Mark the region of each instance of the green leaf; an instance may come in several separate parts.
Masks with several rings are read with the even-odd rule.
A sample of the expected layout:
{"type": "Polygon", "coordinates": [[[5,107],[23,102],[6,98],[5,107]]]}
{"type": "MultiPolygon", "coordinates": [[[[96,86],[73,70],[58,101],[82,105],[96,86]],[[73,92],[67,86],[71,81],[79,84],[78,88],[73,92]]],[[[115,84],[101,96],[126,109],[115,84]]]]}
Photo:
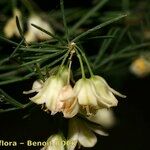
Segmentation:
{"type": "Polygon", "coordinates": [[[70,32],[72,33],[79,27],[89,18],[98,10],[104,6],[108,1],[109,0],[101,0],[96,6],[91,9],[88,13],[84,14],[84,16],[72,27],[70,32]]]}
{"type": "Polygon", "coordinates": [[[3,99],[11,104],[17,108],[23,108],[23,104],[22,104],[11,97],[1,89],[0,90],[0,95],[3,96],[3,99]]]}
{"type": "Polygon", "coordinates": [[[125,15],[121,15],[115,18],[109,20],[101,24],[96,26],[81,34],[74,38],[72,41],[75,42],[89,34],[96,31],[97,30],[98,30],[108,25],[121,19],[127,16],[127,14],[123,14],[125,15]]]}

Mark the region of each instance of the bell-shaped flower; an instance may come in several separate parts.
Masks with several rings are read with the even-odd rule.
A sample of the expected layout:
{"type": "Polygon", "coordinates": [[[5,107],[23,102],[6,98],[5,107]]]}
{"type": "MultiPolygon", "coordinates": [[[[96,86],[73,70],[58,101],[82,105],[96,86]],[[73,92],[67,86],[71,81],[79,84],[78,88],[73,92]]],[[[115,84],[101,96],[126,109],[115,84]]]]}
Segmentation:
{"type": "Polygon", "coordinates": [[[58,96],[61,90],[65,84],[65,82],[58,76],[53,76],[49,77],[43,84],[43,85],[42,89],[33,97],[29,99],[37,104],[45,104],[45,106],[46,106],[48,110],[50,110],[52,114],[54,114],[58,111],[56,111],[57,107],[57,102],[58,96]]]}
{"type": "Polygon", "coordinates": [[[16,8],[13,10],[13,15],[7,22],[4,28],[4,33],[7,38],[10,38],[14,36],[14,35],[18,37],[19,37],[20,34],[19,33],[16,23],[16,15],[19,19],[21,27],[22,26],[22,22],[21,19],[22,15],[20,10],[16,8]]]}
{"type": "Polygon", "coordinates": [[[109,108],[115,106],[117,106],[118,101],[117,100],[114,95],[114,94],[122,97],[126,97],[123,95],[111,88],[103,78],[99,76],[94,76],[89,79],[85,78],[83,78],[77,81],[74,87],[74,91],[77,96],[79,104],[83,107],[81,108],[85,108],[87,115],[92,115],[94,110],[97,110],[101,108],[109,108]],[[92,110],[92,114],[91,112],[92,110]]]}
{"type": "Polygon", "coordinates": [[[51,135],[47,141],[46,143],[46,147],[45,145],[41,150],[65,150],[64,143],[65,142],[63,137],[59,134],[54,134],[56,135],[51,135]]]}
{"type": "Polygon", "coordinates": [[[60,110],[63,114],[65,118],[71,118],[75,116],[78,113],[79,109],[79,105],[77,99],[77,98],[74,93],[73,88],[72,89],[71,85],[67,85],[63,87],[60,92],[57,100],[58,104],[57,102],[57,108],[59,112],[60,110]]]}
{"type": "Polygon", "coordinates": [[[55,33],[54,32],[51,26],[45,21],[40,17],[39,16],[34,14],[35,15],[31,15],[28,20],[28,30],[25,34],[25,38],[28,43],[33,42],[40,40],[46,40],[52,38],[52,37],[38,29],[32,26],[31,24],[34,24],[38,26],[51,33],[55,33]]]}
{"type": "Polygon", "coordinates": [[[88,120],[95,123],[100,125],[106,128],[111,128],[115,125],[116,121],[113,111],[111,109],[101,108],[103,109],[99,109],[96,113],[97,114],[92,115],[87,117],[88,120]]]}
{"type": "Polygon", "coordinates": [[[74,88],[74,92],[76,96],[77,94],[78,102],[81,106],[85,107],[86,110],[88,115],[90,115],[90,109],[93,107],[98,109],[98,105],[97,100],[95,88],[90,79],[83,78],[79,80],[78,80],[75,85],[74,88]]]}
{"type": "Polygon", "coordinates": [[[117,95],[124,98],[127,96],[121,94],[110,87],[105,80],[105,79],[99,76],[94,76],[90,78],[90,79],[94,85],[95,87],[97,99],[98,104],[100,108],[106,107],[109,108],[115,106],[117,106],[118,102],[114,95],[117,95]]]}
{"type": "Polygon", "coordinates": [[[92,132],[94,132],[101,135],[107,136],[108,134],[104,132],[100,126],[94,126],[96,125],[86,123],[85,121],[75,117],[69,120],[68,142],[69,141],[70,141],[74,144],[68,144],[67,146],[67,150],[74,150],[77,144],[79,144],[84,147],[94,147],[94,146],[97,142],[97,138],[95,134],[92,132]]]}

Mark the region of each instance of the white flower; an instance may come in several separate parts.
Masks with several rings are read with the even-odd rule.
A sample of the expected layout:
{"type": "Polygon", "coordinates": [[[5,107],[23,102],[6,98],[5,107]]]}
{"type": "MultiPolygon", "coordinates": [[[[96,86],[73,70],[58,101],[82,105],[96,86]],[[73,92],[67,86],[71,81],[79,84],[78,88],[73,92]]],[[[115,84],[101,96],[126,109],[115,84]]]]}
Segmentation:
{"type": "Polygon", "coordinates": [[[115,106],[117,106],[118,101],[117,100],[114,95],[114,94],[118,95],[122,97],[126,97],[125,96],[116,91],[110,87],[109,86],[105,80],[102,77],[98,76],[94,76],[89,79],[85,78],[83,78],[77,81],[74,87],[74,91],[76,96],[77,94],[79,104],[84,108],[86,109],[87,115],[91,115],[91,111],[100,109],[101,108],[109,108],[115,106]]]}
{"type": "Polygon", "coordinates": [[[106,128],[110,128],[114,125],[116,121],[113,111],[111,109],[101,108],[103,109],[100,109],[96,112],[97,113],[86,118],[89,120],[100,125],[101,125],[106,128]]]}
{"type": "Polygon", "coordinates": [[[144,77],[149,74],[150,74],[150,61],[146,60],[145,58],[141,56],[141,57],[138,58],[133,61],[130,67],[130,71],[134,74],[139,77],[144,77]]]}
{"type": "Polygon", "coordinates": [[[114,95],[114,94],[124,98],[127,97],[123,95],[111,88],[107,83],[104,78],[103,78],[99,76],[94,76],[90,78],[92,79],[91,80],[94,85],[96,90],[96,94],[98,101],[99,106],[101,107],[105,107],[109,108],[115,106],[117,106],[118,102],[114,95]]]}
{"type": "Polygon", "coordinates": [[[39,40],[46,40],[52,38],[52,37],[43,32],[36,28],[31,25],[32,24],[34,24],[38,26],[51,33],[55,33],[54,32],[52,28],[48,23],[38,16],[36,15],[31,15],[28,20],[28,31],[26,32],[25,37],[26,41],[30,43],[31,42],[33,42],[39,40]]]}
{"type": "Polygon", "coordinates": [[[90,114],[90,109],[93,107],[98,109],[98,105],[97,101],[96,92],[93,84],[92,83],[90,79],[83,78],[79,80],[78,80],[75,85],[74,88],[74,92],[76,96],[77,94],[79,104],[84,107],[85,107],[88,115],[90,114]]]}
{"type": "Polygon", "coordinates": [[[62,111],[63,113],[65,118],[71,118],[73,117],[78,113],[79,109],[79,105],[77,99],[77,98],[74,93],[73,88],[72,89],[71,85],[67,85],[63,87],[60,92],[57,100],[58,102],[57,107],[58,111],[62,111]]]}
{"type": "Polygon", "coordinates": [[[69,120],[68,142],[69,141],[70,141],[74,144],[68,144],[67,146],[67,150],[74,150],[77,144],[78,143],[82,145],[84,147],[94,147],[94,146],[97,142],[97,138],[95,134],[92,131],[96,132],[97,134],[104,135],[104,136],[109,135],[103,131],[100,126],[96,126],[92,124],[87,124],[86,122],[75,117],[69,120]]]}
{"type": "Polygon", "coordinates": [[[63,80],[62,79],[62,78],[56,76],[52,76],[48,78],[44,83],[42,88],[39,92],[38,94],[31,98],[29,99],[31,100],[37,104],[45,104],[47,108],[48,109],[50,110],[52,114],[54,114],[58,111],[56,111],[57,107],[57,102],[58,96],[61,90],[65,84],[63,80]]]}
{"type": "Polygon", "coordinates": [[[12,18],[9,19],[6,24],[4,28],[4,33],[6,37],[10,38],[14,36],[15,34],[15,36],[19,36],[20,35],[16,24],[16,15],[19,19],[21,27],[22,25],[21,16],[22,18],[21,11],[19,9],[15,8],[13,11],[13,15],[12,18]]]}
{"type": "Polygon", "coordinates": [[[46,146],[41,149],[42,150],[65,150],[64,146],[64,142],[65,142],[62,137],[61,135],[57,134],[50,136],[46,143],[46,146]]]}

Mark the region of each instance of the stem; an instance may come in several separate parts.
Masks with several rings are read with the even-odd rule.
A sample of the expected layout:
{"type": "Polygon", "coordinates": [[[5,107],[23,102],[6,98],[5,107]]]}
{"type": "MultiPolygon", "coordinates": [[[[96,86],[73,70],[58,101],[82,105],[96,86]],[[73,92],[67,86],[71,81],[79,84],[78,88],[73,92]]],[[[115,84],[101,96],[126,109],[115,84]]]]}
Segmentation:
{"type": "Polygon", "coordinates": [[[80,52],[85,61],[85,62],[87,65],[90,75],[93,76],[93,72],[90,65],[88,60],[87,57],[86,57],[84,52],[77,46],[76,45],[77,48],[80,52]]]}
{"type": "Polygon", "coordinates": [[[68,74],[68,81],[67,82],[69,86],[70,83],[70,79],[71,69],[72,61],[70,59],[69,61],[68,74]]]}
{"type": "Polygon", "coordinates": [[[57,74],[59,74],[62,70],[64,64],[69,54],[69,52],[68,50],[66,54],[65,54],[61,64],[59,67],[57,74]]]}
{"type": "Polygon", "coordinates": [[[92,9],[83,16],[72,28],[70,32],[72,33],[79,27],[89,18],[96,12],[98,11],[98,9],[102,8],[106,3],[108,0],[103,0],[101,1],[92,9]]]}
{"type": "Polygon", "coordinates": [[[70,79],[71,71],[72,59],[74,52],[71,52],[70,54],[69,61],[68,73],[69,71],[68,76],[68,84],[70,84],[70,79]]]}
{"type": "Polygon", "coordinates": [[[67,39],[68,44],[69,42],[69,33],[66,20],[65,16],[64,7],[64,1],[62,0],[60,0],[60,5],[62,14],[64,27],[65,29],[66,35],[65,35],[67,39]]]}
{"type": "Polygon", "coordinates": [[[95,32],[95,31],[100,29],[108,25],[121,19],[127,16],[127,14],[123,14],[125,15],[119,15],[119,16],[109,20],[94,27],[90,29],[85,32],[82,33],[73,39],[72,42],[80,41],[78,40],[93,32],[95,32]]]}
{"type": "Polygon", "coordinates": [[[64,57],[64,59],[63,59],[61,64],[60,67],[61,69],[64,64],[69,54],[69,52],[68,50],[64,57]]]}
{"type": "Polygon", "coordinates": [[[11,97],[1,89],[0,90],[0,95],[4,96],[5,100],[6,101],[11,104],[17,108],[23,108],[23,104],[22,104],[11,97]]]}
{"type": "Polygon", "coordinates": [[[40,79],[44,82],[45,82],[45,80],[43,74],[41,72],[40,67],[38,63],[37,62],[35,68],[36,66],[36,70],[38,74],[40,79]]]}
{"type": "Polygon", "coordinates": [[[76,50],[77,56],[79,60],[81,69],[82,77],[83,78],[85,78],[85,74],[82,58],[81,60],[81,56],[78,51],[79,50],[76,50]]]}

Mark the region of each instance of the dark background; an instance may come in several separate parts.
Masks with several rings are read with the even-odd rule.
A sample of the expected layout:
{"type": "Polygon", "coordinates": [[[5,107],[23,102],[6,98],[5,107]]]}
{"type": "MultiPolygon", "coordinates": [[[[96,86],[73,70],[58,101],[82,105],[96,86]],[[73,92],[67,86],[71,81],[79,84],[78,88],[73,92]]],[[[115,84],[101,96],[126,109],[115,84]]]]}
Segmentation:
{"type": "MultiPolygon", "coordinates": [[[[98,144],[91,150],[111,150],[109,149],[116,150],[142,150],[149,149],[149,131],[150,127],[149,120],[149,113],[150,77],[142,78],[138,78],[133,75],[127,70],[126,74],[122,77],[121,82],[121,86],[117,87],[120,89],[127,95],[127,99],[119,99],[119,103],[118,107],[114,109],[115,114],[118,121],[117,125],[109,131],[110,135],[107,137],[98,136],[98,144]]],[[[43,111],[40,110],[40,107],[36,106],[35,105],[36,109],[21,110],[10,112],[11,113],[0,114],[0,140],[24,142],[30,139],[33,141],[46,141],[50,134],[57,132],[57,127],[62,128],[65,126],[57,121],[57,115],[53,117],[43,111]]],[[[23,82],[23,83],[10,84],[9,86],[4,86],[3,88],[8,91],[9,94],[14,97],[25,100],[28,97],[22,97],[22,91],[25,90],[25,87],[32,87],[27,83],[23,82]]],[[[65,7],[87,7],[91,6],[91,0],[65,0],[65,7]]],[[[47,10],[55,8],[55,9],[59,8],[59,2],[54,0],[50,5],[49,2],[37,0],[37,2],[41,8],[47,10]]],[[[26,147],[22,146],[20,147],[16,147],[12,148],[8,147],[4,147],[0,148],[0,150],[7,149],[39,149],[36,147],[26,147]]],[[[116,78],[117,78],[117,75],[112,75],[116,78]]],[[[113,81],[111,85],[113,88],[113,81]]]]}

